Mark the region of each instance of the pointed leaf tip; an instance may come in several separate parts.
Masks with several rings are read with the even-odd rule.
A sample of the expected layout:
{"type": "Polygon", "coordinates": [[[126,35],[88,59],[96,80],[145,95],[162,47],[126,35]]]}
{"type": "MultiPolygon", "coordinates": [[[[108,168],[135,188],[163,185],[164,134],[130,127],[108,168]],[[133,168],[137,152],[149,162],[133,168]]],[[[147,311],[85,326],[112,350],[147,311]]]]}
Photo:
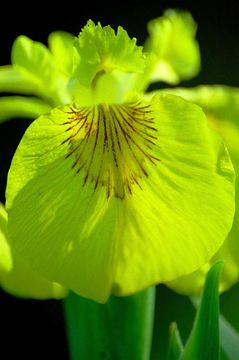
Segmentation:
{"type": "Polygon", "coordinates": [[[179,331],[176,323],[175,322],[171,323],[170,328],[169,347],[167,360],[179,360],[183,351],[183,346],[179,331]]]}
{"type": "Polygon", "coordinates": [[[219,321],[219,304],[218,287],[220,274],[224,264],[224,261],[217,261],[208,272],[200,304],[194,323],[192,330],[184,350],[181,360],[193,360],[209,359],[218,360],[220,356],[219,321]]]}

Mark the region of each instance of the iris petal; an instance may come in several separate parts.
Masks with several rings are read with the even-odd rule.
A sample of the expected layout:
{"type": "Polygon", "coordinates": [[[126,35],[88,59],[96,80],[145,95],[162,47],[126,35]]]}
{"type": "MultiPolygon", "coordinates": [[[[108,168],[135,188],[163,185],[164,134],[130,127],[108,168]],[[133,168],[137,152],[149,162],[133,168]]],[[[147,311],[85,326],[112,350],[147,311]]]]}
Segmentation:
{"type": "Polygon", "coordinates": [[[0,268],[0,281],[1,287],[11,294],[19,297],[43,299],[54,298],[64,298],[67,294],[67,290],[60,285],[59,284],[50,282],[34,271],[19,257],[11,250],[13,250],[9,245],[9,240],[7,228],[7,214],[4,206],[0,203],[0,268]]]}
{"type": "Polygon", "coordinates": [[[77,108],[73,106],[55,109],[48,115],[44,115],[30,125],[15,154],[9,174],[7,190],[7,205],[9,212],[9,228],[13,248],[33,267],[46,278],[58,282],[80,294],[104,303],[112,292],[118,295],[130,294],[154,283],[171,280],[179,276],[193,271],[207,261],[221,245],[231,226],[234,210],[233,192],[234,184],[234,172],[227,153],[221,140],[208,128],[206,119],[200,108],[175,96],[168,95],[154,98],[151,102],[139,101],[123,104],[103,104],[93,107],[77,108]]]}

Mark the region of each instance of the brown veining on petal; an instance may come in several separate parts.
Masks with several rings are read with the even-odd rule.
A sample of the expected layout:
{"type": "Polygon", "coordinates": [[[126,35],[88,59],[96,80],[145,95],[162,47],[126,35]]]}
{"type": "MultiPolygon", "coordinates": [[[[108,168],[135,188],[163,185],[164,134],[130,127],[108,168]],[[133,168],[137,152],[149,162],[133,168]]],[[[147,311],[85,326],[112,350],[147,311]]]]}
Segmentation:
{"type": "Polygon", "coordinates": [[[67,114],[69,119],[63,124],[68,126],[64,132],[68,135],[62,144],[67,143],[69,148],[66,158],[72,158],[72,169],[76,174],[81,174],[83,179],[82,186],[86,186],[91,184],[94,192],[100,186],[105,188],[107,198],[113,195],[120,199],[125,198],[126,194],[132,194],[134,185],[139,187],[142,191],[141,180],[149,176],[148,168],[150,164],[157,166],[160,159],[154,155],[153,149],[155,148],[157,139],[157,130],[154,125],[154,120],[150,104],[145,105],[140,102],[117,104],[112,105],[102,104],[91,107],[83,107],[79,108],[71,107],[67,114]]]}

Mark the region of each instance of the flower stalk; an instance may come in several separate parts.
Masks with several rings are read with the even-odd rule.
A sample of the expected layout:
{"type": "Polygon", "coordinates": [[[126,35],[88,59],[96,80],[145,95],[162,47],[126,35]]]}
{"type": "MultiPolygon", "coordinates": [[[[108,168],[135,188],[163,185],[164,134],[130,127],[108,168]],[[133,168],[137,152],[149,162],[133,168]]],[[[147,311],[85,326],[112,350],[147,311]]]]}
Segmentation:
{"type": "Polygon", "coordinates": [[[134,295],[126,297],[111,297],[106,304],[99,304],[93,301],[79,296],[72,292],[69,295],[64,301],[64,307],[69,347],[70,354],[72,360],[87,359],[112,359],[117,360],[121,359],[128,360],[148,360],[150,356],[152,337],[154,313],[155,295],[155,286],[134,295]]]}

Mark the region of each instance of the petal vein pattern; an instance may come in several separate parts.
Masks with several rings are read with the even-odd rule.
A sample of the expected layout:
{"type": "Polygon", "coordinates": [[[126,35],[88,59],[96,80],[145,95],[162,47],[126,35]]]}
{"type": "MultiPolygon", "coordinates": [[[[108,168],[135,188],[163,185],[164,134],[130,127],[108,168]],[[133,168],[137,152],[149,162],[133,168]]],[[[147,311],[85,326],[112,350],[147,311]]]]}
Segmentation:
{"type": "Polygon", "coordinates": [[[156,146],[157,136],[157,130],[154,126],[154,120],[150,109],[150,105],[142,105],[140,102],[121,105],[110,105],[104,104],[93,107],[88,107],[76,109],[72,107],[68,112],[69,116],[67,121],[62,125],[69,125],[64,131],[71,134],[61,144],[67,143],[69,146],[69,151],[65,158],[73,158],[74,160],[72,167],[77,175],[83,173],[83,186],[91,183],[94,191],[101,185],[106,188],[107,199],[113,194],[118,198],[123,199],[126,193],[132,194],[132,188],[134,184],[141,188],[140,181],[143,177],[148,177],[148,169],[149,164],[157,165],[159,158],[153,155],[152,150],[156,146]]]}

